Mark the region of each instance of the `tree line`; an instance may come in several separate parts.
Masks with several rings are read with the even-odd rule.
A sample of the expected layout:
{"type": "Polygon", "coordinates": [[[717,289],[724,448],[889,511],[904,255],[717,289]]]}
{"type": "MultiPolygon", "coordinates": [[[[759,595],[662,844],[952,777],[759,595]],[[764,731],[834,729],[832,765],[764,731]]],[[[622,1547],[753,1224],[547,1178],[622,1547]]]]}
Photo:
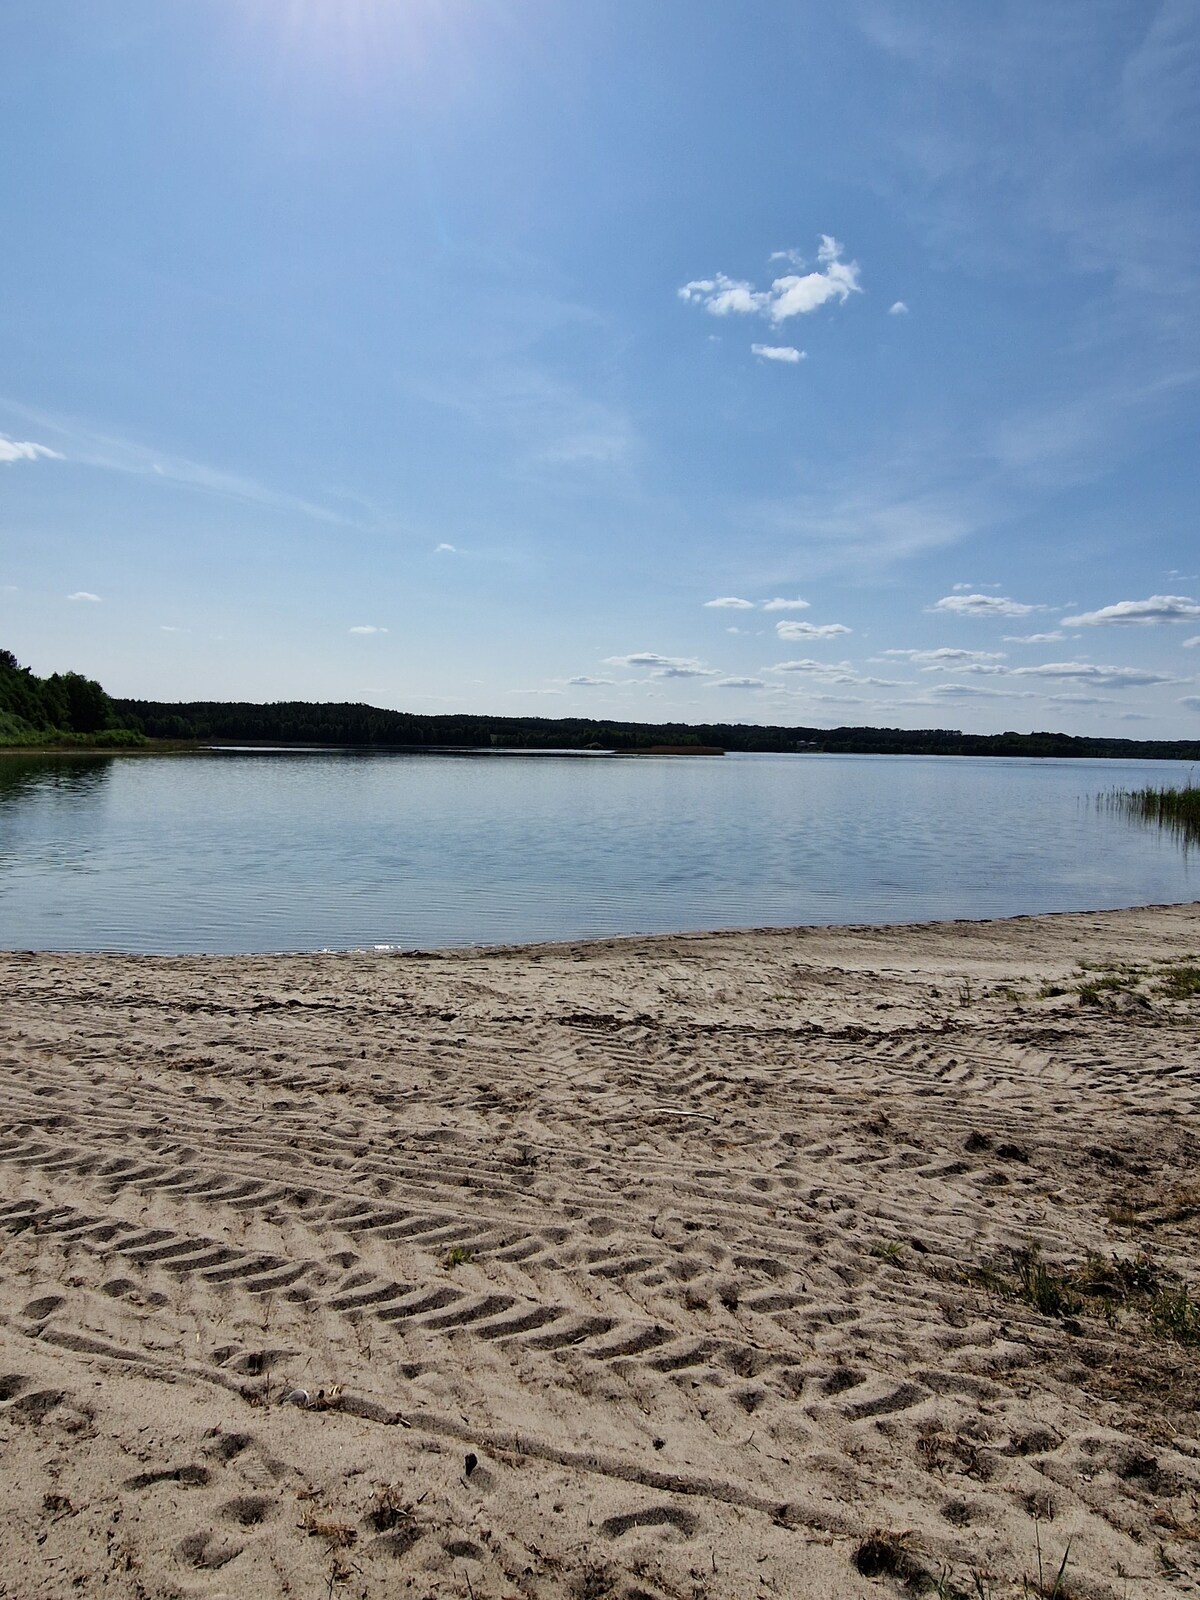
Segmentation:
{"type": "Polygon", "coordinates": [[[1200,741],[1153,741],[1075,736],[1052,732],[974,735],[955,730],[909,730],[867,727],[817,728],[719,723],[637,723],[598,719],[484,716],[457,714],[422,715],[348,703],[281,702],[272,704],[201,702],[177,704],[119,699],[114,703],[124,725],[155,739],[350,746],[418,750],[500,748],[644,751],[659,747],[755,752],[1090,757],[1136,757],[1144,759],[1200,759],[1200,741]]]}
{"type": "Polygon", "coordinates": [[[0,650],[0,745],[83,744],[102,747],[146,745],[153,741],[337,746],[371,749],[434,750],[459,749],[600,750],[629,753],[654,749],[883,754],[1070,757],[1200,760],[1200,741],[1164,741],[1075,736],[1052,732],[977,735],[949,729],[913,730],[866,727],[826,729],[733,723],[636,723],[603,719],[486,716],[463,714],[417,714],[352,703],[157,702],[109,697],[99,683],[73,671],[39,679],[8,650],[0,650]]]}

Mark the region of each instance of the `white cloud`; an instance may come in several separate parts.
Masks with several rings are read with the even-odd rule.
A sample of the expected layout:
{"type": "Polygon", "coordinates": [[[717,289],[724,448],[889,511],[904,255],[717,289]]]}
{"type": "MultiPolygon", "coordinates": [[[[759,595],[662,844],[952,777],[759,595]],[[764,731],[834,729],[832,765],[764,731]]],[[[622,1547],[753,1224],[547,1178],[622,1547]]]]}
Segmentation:
{"type": "Polygon", "coordinates": [[[357,625],[352,627],[348,630],[351,634],[360,635],[365,635],[384,634],[388,632],[387,628],[374,625],[357,625]]]}
{"type": "Polygon", "coordinates": [[[1177,703],[1190,710],[1196,711],[1200,711],[1200,696],[1194,695],[1180,697],[1177,703]]]}
{"type": "Polygon", "coordinates": [[[958,615],[979,617],[1000,616],[1023,616],[1043,608],[1018,602],[1006,597],[990,596],[977,593],[962,594],[956,593],[939,599],[929,610],[936,612],[940,611],[958,615]]]}
{"type": "Polygon", "coordinates": [[[1096,705],[1110,705],[1115,703],[1112,697],[1064,692],[1046,696],[1047,702],[1073,706],[1096,705]]]}
{"type": "Polygon", "coordinates": [[[918,665],[925,671],[953,670],[965,664],[998,661],[1005,659],[1005,652],[974,651],[960,648],[942,647],[930,650],[910,649],[891,649],[884,652],[884,656],[906,658],[918,665]]]}
{"type": "Polygon", "coordinates": [[[802,658],[778,663],[770,668],[771,671],[785,673],[799,673],[826,676],[842,671],[849,672],[848,663],[836,664],[823,663],[811,658],[802,658]]]}
{"type": "Polygon", "coordinates": [[[909,308],[905,302],[901,300],[897,300],[890,306],[888,314],[892,316],[900,316],[909,314],[909,308]]]}
{"type": "Polygon", "coordinates": [[[59,460],[65,459],[61,453],[41,444],[28,441],[15,441],[0,435],[0,463],[11,463],[23,460],[33,461],[40,458],[59,460]]]}
{"type": "Polygon", "coordinates": [[[637,652],[628,655],[606,658],[605,664],[628,668],[650,668],[654,678],[680,679],[716,676],[715,670],[704,668],[696,658],[667,657],[653,652],[637,652]]]}
{"type": "Polygon", "coordinates": [[[1009,642],[1021,644],[1036,644],[1054,642],[1059,642],[1067,637],[1060,629],[1048,632],[1036,633],[1025,636],[1002,636],[1003,642],[1009,642]]]}
{"type": "Polygon", "coordinates": [[[852,630],[844,625],[835,623],[822,625],[786,620],[776,623],[776,633],[781,640],[814,639],[826,639],[849,634],[852,630]]]}
{"type": "Polygon", "coordinates": [[[769,612],[799,610],[805,610],[810,609],[810,602],[799,598],[791,599],[777,597],[763,603],[763,610],[769,612]]]}
{"type": "Polygon", "coordinates": [[[567,679],[568,686],[585,687],[611,686],[615,681],[607,678],[599,678],[585,675],[581,675],[567,679]]]}
{"type": "Polygon", "coordinates": [[[1121,601],[1094,611],[1062,619],[1065,626],[1151,625],[1184,621],[1194,621],[1200,617],[1200,603],[1188,597],[1171,595],[1153,595],[1143,601],[1121,601]]]}
{"type": "Polygon", "coordinates": [[[762,679],[751,677],[728,677],[715,679],[708,687],[717,688],[754,690],[766,688],[766,683],[762,679]]]}
{"type": "Polygon", "coordinates": [[[101,603],[101,597],[94,593],[86,591],[76,591],[66,597],[71,601],[79,601],[93,603],[101,603]]]}
{"type": "Polygon", "coordinates": [[[718,274],[712,279],[692,280],[678,290],[678,296],[686,302],[702,304],[711,314],[750,313],[765,311],[768,298],[766,292],[756,291],[748,282],[730,279],[725,274],[718,274]]]}
{"type": "Polygon", "coordinates": [[[743,610],[754,609],[754,603],[738,597],[724,596],[703,603],[706,608],[717,608],[743,610]]]}
{"type": "Polygon", "coordinates": [[[652,652],[638,652],[625,655],[606,658],[605,664],[630,668],[693,664],[684,658],[671,658],[652,652]]]}
{"type": "Polygon", "coordinates": [[[818,259],[823,269],[803,274],[790,274],[775,279],[767,290],[759,290],[747,281],[734,279],[719,273],[711,278],[691,281],[678,290],[679,297],[688,303],[702,305],[711,315],[757,314],[778,325],[792,316],[809,314],[833,299],[843,304],[852,293],[861,292],[858,263],[842,261],[842,245],[829,235],[821,235],[818,259]]]}
{"type": "Polygon", "coordinates": [[[457,553],[457,547],[450,543],[446,542],[441,542],[436,545],[434,549],[434,553],[457,553]]]}
{"type": "Polygon", "coordinates": [[[752,343],[751,348],[752,352],[761,358],[771,361],[792,364],[796,364],[807,359],[807,353],[791,346],[783,345],[769,345],[758,343],[752,343]]]}
{"type": "Polygon", "coordinates": [[[1182,642],[1184,648],[1193,648],[1200,647],[1200,634],[1187,639],[1182,642]]]}

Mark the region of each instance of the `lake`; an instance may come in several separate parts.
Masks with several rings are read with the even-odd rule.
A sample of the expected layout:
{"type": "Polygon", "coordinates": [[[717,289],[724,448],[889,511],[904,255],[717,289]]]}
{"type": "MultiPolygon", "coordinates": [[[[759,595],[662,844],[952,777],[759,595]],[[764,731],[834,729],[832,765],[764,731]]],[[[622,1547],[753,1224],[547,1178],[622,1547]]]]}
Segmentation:
{"type": "Polygon", "coordinates": [[[1182,763],[872,756],[750,755],[687,759],[259,751],[128,757],[0,757],[0,948],[180,953],[431,947],[769,925],[901,921],[1108,908],[1200,898],[1200,868],[1169,835],[1139,827],[1091,802],[1112,787],[1186,783],[1192,769],[1182,763]]]}

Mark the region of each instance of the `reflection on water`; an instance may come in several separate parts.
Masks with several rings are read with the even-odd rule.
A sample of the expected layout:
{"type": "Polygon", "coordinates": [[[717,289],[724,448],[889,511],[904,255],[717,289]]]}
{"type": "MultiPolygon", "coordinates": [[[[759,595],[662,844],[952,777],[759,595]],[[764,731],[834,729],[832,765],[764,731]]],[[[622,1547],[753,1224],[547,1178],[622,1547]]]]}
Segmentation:
{"type": "Polygon", "coordinates": [[[60,756],[13,754],[0,754],[0,807],[21,802],[36,792],[47,795],[63,795],[81,798],[102,788],[109,775],[114,758],[110,755],[60,756]]]}
{"type": "Polygon", "coordinates": [[[327,752],[277,754],[234,752],[159,757],[14,757],[0,759],[0,947],[200,951],[429,946],[742,926],[915,920],[1107,907],[1195,898],[1194,866],[1168,835],[1143,833],[1092,799],[1115,786],[1180,784],[1181,764],[898,757],[738,756],[707,760],[525,759],[327,752]]]}
{"type": "Polygon", "coordinates": [[[92,871],[88,811],[103,795],[114,762],[111,756],[86,756],[0,755],[0,902],[12,884],[20,882],[29,866],[28,822],[41,811],[58,811],[60,824],[41,835],[37,850],[41,868],[60,877],[92,871]]]}

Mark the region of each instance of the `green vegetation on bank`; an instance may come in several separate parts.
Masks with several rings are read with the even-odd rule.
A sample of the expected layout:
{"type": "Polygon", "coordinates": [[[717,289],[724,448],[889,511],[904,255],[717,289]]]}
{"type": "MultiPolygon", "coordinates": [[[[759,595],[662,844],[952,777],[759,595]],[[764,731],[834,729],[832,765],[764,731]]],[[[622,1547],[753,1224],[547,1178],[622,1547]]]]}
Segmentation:
{"type": "Polygon", "coordinates": [[[111,700],[98,683],[74,672],[56,673],[43,680],[24,667],[10,651],[0,649],[0,746],[16,747],[73,746],[83,745],[116,748],[146,744],[145,736],[123,724],[111,700]]]}

